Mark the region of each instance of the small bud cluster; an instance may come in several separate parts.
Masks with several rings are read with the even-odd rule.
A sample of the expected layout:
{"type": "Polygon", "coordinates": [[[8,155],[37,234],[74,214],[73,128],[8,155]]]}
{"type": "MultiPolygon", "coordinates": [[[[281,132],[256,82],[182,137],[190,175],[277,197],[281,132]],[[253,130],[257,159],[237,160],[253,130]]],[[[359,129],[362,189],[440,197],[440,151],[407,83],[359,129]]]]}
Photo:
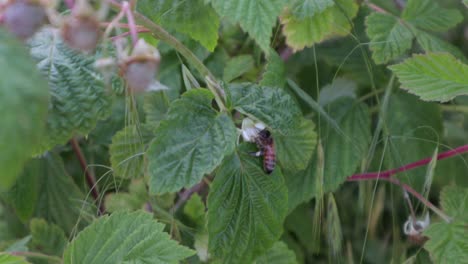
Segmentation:
{"type": "Polygon", "coordinates": [[[103,74],[105,81],[109,82],[116,71],[118,66],[119,74],[126,82],[130,93],[168,89],[156,80],[156,75],[158,71],[161,58],[159,51],[137,36],[137,29],[142,27],[135,25],[130,4],[126,1],[122,2],[120,13],[113,17],[110,23],[102,23],[107,27],[105,31],[101,30],[100,19],[107,16],[108,3],[104,0],[100,4],[100,10],[96,10],[90,5],[89,0],[80,0],[68,1],[70,12],[66,16],[59,15],[55,10],[57,1],[51,0],[0,0],[0,24],[20,40],[25,41],[34,35],[44,24],[48,23],[60,29],[60,35],[64,42],[71,48],[86,53],[94,52],[101,41],[112,40],[116,46],[117,54],[116,58],[110,57],[98,59],[95,65],[103,74]],[[110,32],[120,26],[119,21],[126,16],[128,23],[125,27],[129,27],[133,45],[127,45],[124,38],[120,36],[110,37],[110,32]]]}

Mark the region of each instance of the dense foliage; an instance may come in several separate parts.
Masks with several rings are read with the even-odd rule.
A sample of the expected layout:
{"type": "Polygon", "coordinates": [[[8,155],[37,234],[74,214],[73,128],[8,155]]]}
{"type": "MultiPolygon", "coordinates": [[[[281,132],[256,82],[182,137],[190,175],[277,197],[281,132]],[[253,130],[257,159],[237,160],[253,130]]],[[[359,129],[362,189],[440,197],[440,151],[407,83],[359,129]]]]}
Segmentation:
{"type": "Polygon", "coordinates": [[[207,0],[66,0],[62,1],[10,0],[0,2],[0,153],[0,264],[16,263],[346,263],[467,263],[468,253],[468,131],[468,0],[207,0]],[[271,174],[267,162],[275,164],[271,174]],[[252,155],[260,149],[264,155],[252,155]]]}

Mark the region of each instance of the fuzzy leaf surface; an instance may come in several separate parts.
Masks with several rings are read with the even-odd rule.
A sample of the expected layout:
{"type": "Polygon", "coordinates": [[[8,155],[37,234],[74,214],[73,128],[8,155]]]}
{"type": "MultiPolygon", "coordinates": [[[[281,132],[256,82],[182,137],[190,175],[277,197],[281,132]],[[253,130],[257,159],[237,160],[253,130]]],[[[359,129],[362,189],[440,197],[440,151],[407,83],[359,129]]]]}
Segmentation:
{"type": "Polygon", "coordinates": [[[445,31],[453,27],[462,21],[463,19],[462,13],[455,9],[451,9],[443,8],[438,5],[436,1],[430,0],[409,0],[406,4],[405,8],[403,12],[402,17],[405,21],[421,29],[440,32],[441,31],[445,31]]]}
{"type": "Polygon", "coordinates": [[[274,130],[285,135],[291,132],[292,129],[298,126],[301,114],[300,110],[293,98],[291,98],[284,90],[260,86],[250,83],[245,83],[237,84],[238,83],[229,85],[228,88],[231,95],[233,108],[240,112],[253,118],[253,119],[261,121],[274,130]]]}
{"type": "Polygon", "coordinates": [[[277,159],[281,164],[283,168],[288,168],[294,170],[301,170],[305,169],[312,156],[314,150],[317,142],[317,135],[315,131],[315,124],[310,120],[306,119],[302,119],[299,126],[292,130],[290,134],[286,136],[281,134],[273,134],[273,136],[277,153],[277,159]]]}
{"type": "Polygon", "coordinates": [[[0,177],[0,189],[6,190],[14,183],[22,168],[26,161],[30,158],[41,143],[45,126],[44,125],[47,112],[48,98],[49,100],[47,83],[36,69],[34,61],[29,56],[28,52],[19,41],[2,29],[0,31],[0,110],[3,114],[0,123],[0,166],[2,169],[2,174],[0,177]]]}
{"type": "Polygon", "coordinates": [[[448,53],[434,53],[423,55],[416,55],[400,64],[389,67],[396,75],[402,84],[402,88],[426,101],[434,101],[445,102],[451,100],[456,96],[468,94],[468,65],[464,64],[448,53]]]}
{"type": "Polygon", "coordinates": [[[61,40],[59,35],[56,30],[46,28],[37,34],[29,43],[32,57],[36,60],[37,66],[46,79],[49,81],[51,100],[49,106],[49,110],[47,124],[47,137],[44,141],[41,148],[37,150],[39,153],[49,149],[58,144],[63,144],[75,134],[87,135],[96,125],[97,121],[105,118],[110,112],[110,97],[107,93],[99,75],[95,72],[93,64],[95,59],[72,50],[61,40]]]}
{"type": "Polygon", "coordinates": [[[213,171],[221,162],[224,156],[229,154],[233,151],[236,140],[236,132],[234,124],[227,114],[218,112],[210,106],[214,96],[207,89],[192,89],[185,93],[182,97],[171,104],[166,120],[162,121],[156,132],[156,138],[151,144],[147,152],[150,181],[149,185],[151,193],[158,194],[177,191],[182,188],[192,186],[200,181],[204,175],[213,171]]]}
{"type": "MultiPolygon", "coordinates": [[[[311,16],[304,18],[300,15],[296,16],[294,12],[290,9],[286,9],[281,16],[281,23],[284,25],[283,32],[286,37],[286,43],[295,51],[301,50],[306,47],[310,47],[313,45],[334,37],[345,36],[349,34],[352,26],[349,21],[356,16],[358,9],[358,5],[352,0],[336,0],[336,4],[324,9],[322,12],[318,12],[311,16]]],[[[317,4],[323,0],[312,0],[317,4]]],[[[311,0],[300,0],[304,3],[311,0]]]]}
{"type": "Polygon", "coordinates": [[[49,255],[62,256],[64,250],[68,242],[68,240],[64,233],[62,229],[56,225],[47,223],[44,219],[38,219],[36,218],[31,220],[30,227],[32,239],[30,243],[30,247],[35,250],[49,255]]]}
{"type": "Polygon", "coordinates": [[[250,263],[257,257],[265,253],[278,239],[282,232],[282,224],[287,212],[287,190],[279,169],[275,169],[272,174],[268,175],[264,173],[259,161],[246,152],[254,149],[245,147],[247,146],[242,144],[240,149],[225,159],[217,172],[208,199],[208,218],[209,246],[210,252],[221,259],[226,263],[250,263]]]}
{"type": "Polygon", "coordinates": [[[311,17],[324,11],[335,4],[333,0],[295,0],[291,6],[292,11],[294,16],[298,18],[299,19],[304,19],[310,17],[311,17]]]}
{"type": "Polygon", "coordinates": [[[444,40],[438,37],[421,30],[414,29],[416,39],[418,43],[427,53],[446,52],[450,53],[455,57],[461,60],[462,62],[467,63],[468,61],[463,53],[458,48],[444,40]]]}
{"type": "Polygon", "coordinates": [[[79,263],[99,263],[103,264],[124,263],[159,263],[163,264],[176,263],[194,254],[193,251],[180,245],[175,241],[170,239],[170,235],[163,231],[164,225],[159,223],[153,219],[152,215],[141,211],[134,212],[117,212],[110,215],[101,217],[85,229],[69,244],[64,253],[64,264],[79,263]]]}
{"type": "Polygon", "coordinates": [[[213,8],[202,0],[192,0],[188,1],[184,0],[139,0],[137,6],[137,10],[156,23],[168,28],[188,35],[199,42],[210,51],[214,51],[217,44],[220,21],[218,16],[213,8]]]}
{"type": "MultiPolygon", "coordinates": [[[[385,166],[388,168],[398,167],[416,160],[432,156],[435,148],[438,147],[438,141],[443,132],[442,114],[439,106],[435,103],[423,102],[413,95],[402,92],[393,95],[390,99],[388,107],[392,112],[386,116],[386,123],[389,135],[392,139],[388,149],[389,153],[385,157],[385,166]]],[[[410,184],[415,189],[420,190],[425,182],[426,168],[418,168],[413,170],[405,172],[405,175],[401,175],[400,180],[410,184]]]]}
{"type": "Polygon", "coordinates": [[[284,242],[278,241],[262,256],[256,259],[255,264],[297,264],[296,256],[294,252],[288,248],[286,244],[284,242]]]}
{"type": "Polygon", "coordinates": [[[245,73],[251,70],[254,66],[254,61],[252,56],[250,55],[241,55],[232,58],[228,61],[224,70],[223,78],[226,83],[228,83],[237,78],[241,76],[245,73]]]}
{"type": "Polygon", "coordinates": [[[283,61],[279,55],[275,52],[271,51],[267,59],[267,64],[260,83],[261,86],[274,87],[283,88],[286,83],[286,67],[283,61]]]}
{"type": "Polygon", "coordinates": [[[211,4],[220,16],[224,17],[233,23],[239,23],[242,29],[248,33],[257,43],[261,47],[264,52],[269,52],[270,40],[272,34],[272,30],[282,9],[289,2],[286,0],[258,0],[254,1],[248,0],[232,0],[228,1],[222,0],[210,0],[211,4]]]}
{"type": "Polygon", "coordinates": [[[377,64],[386,63],[403,55],[408,50],[411,48],[412,44],[413,35],[409,29],[397,18],[390,15],[378,13],[373,13],[366,18],[366,32],[371,41],[370,44],[370,48],[372,52],[372,57],[377,64]]]}
{"type": "Polygon", "coordinates": [[[429,251],[431,257],[435,262],[440,263],[444,262],[451,263],[465,263],[468,258],[468,233],[466,229],[468,224],[468,189],[456,186],[446,186],[441,193],[441,203],[444,211],[454,219],[451,223],[442,222],[431,224],[424,234],[430,238],[424,245],[425,249],[429,251]]]}
{"type": "MultiPolygon", "coordinates": [[[[56,154],[48,153],[40,158],[36,158],[29,161],[15,184],[7,194],[7,201],[22,218],[23,221],[27,221],[31,216],[42,218],[51,223],[55,223],[60,227],[68,234],[76,227],[77,222],[80,218],[81,213],[89,213],[89,208],[83,205],[85,196],[73,181],[70,175],[66,171],[62,159],[56,154]]],[[[81,224],[77,226],[79,227],[85,222],[82,218],[81,224]]]]}
{"type": "MultiPolygon", "coordinates": [[[[326,125],[322,125],[322,131],[328,136],[322,138],[324,156],[323,173],[323,193],[334,191],[345,181],[347,176],[352,175],[356,170],[367,152],[370,142],[371,133],[370,128],[370,120],[368,108],[363,103],[356,103],[353,99],[344,97],[337,100],[328,105],[325,109],[330,109],[329,114],[338,124],[344,135],[342,135],[326,125]]],[[[299,171],[289,171],[285,172],[285,179],[289,192],[289,210],[293,209],[302,202],[308,201],[317,195],[316,176],[317,178],[318,155],[315,151],[305,170],[299,171]]]]}

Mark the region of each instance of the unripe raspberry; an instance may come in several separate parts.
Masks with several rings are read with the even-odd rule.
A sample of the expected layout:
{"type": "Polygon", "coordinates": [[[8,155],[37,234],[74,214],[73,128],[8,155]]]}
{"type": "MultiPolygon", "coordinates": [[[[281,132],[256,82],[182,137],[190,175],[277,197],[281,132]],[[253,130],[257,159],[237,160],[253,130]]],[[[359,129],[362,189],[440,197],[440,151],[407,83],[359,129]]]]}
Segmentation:
{"type": "Polygon", "coordinates": [[[32,36],[43,24],[46,18],[46,12],[44,7],[39,3],[35,1],[31,0],[11,0],[6,6],[3,13],[3,23],[8,30],[17,37],[24,40],[32,36]]]}
{"type": "Polygon", "coordinates": [[[99,26],[99,21],[92,16],[74,16],[72,15],[66,19],[62,27],[62,37],[67,44],[71,48],[87,52],[93,51],[96,47],[99,41],[101,36],[101,32],[99,26]]]}
{"type": "Polygon", "coordinates": [[[148,44],[141,38],[137,43],[133,51],[131,56],[124,59],[120,66],[120,74],[126,81],[131,92],[144,92],[152,89],[151,87],[155,82],[156,74],[159,68],[160,59],[160,55],[156,48],[148,44]]]}
{"type": "Polygon", "coordinates": [[[63,40],[72,48],[86,52],[90,52],[95,49],[101,37],[101,32],[98,18],[95,11],[86,0],[77,0],[70,16],[65,19],[61,31],[63,40]]]}

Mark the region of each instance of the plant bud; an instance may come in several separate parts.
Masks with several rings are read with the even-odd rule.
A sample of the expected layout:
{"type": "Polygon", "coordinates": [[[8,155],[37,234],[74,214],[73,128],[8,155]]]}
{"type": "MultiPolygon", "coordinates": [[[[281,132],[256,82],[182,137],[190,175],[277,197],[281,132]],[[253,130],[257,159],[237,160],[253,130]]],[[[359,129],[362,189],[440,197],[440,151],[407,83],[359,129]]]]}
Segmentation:
{"type": "Polygon", "coordinates": [[[69,46],[74,49],[79,50],[86,52],[90,52],[95,49],[100,39],[101,35],[101,31],[99,27],[99,21],[92,16],[85,15],[81,16],[82,15],[77,16],[73,15],[66,19],[62,27],[62,37],[67,44],[69,46]]]}
{"type": "Polygon", "coordinates": [[[17,37],[24,40],[32,36],[44,23],[46,19],[46,13],[45,9],[39,2],[31,0],[11,0],[6,6],[3,12],[3,23],[8,30],[17,37]]]}
{"type": "Polygon", "coordinates": [[[131,55],[122,62],[120,66],[120,74],[127,82],[129,89],[133,92],[142,92],[150,90],[158,90],[158,88],[151,88],[154,87],[156,74],[159,68],[160,58],[160,54],[156,48],[148,44],[142,39],[140,39],[135,46],[131,55]]]}
{"type": "Polygon", "coordinates": [[[94,10],[85,0],[77,0],[75,6],[73,7],[72,14],[65,21],[62,26],[62,37],[67,44],[71,48],[85,52],[90,52],[95,49],[101,37],[100,25],[94,10]]]}

